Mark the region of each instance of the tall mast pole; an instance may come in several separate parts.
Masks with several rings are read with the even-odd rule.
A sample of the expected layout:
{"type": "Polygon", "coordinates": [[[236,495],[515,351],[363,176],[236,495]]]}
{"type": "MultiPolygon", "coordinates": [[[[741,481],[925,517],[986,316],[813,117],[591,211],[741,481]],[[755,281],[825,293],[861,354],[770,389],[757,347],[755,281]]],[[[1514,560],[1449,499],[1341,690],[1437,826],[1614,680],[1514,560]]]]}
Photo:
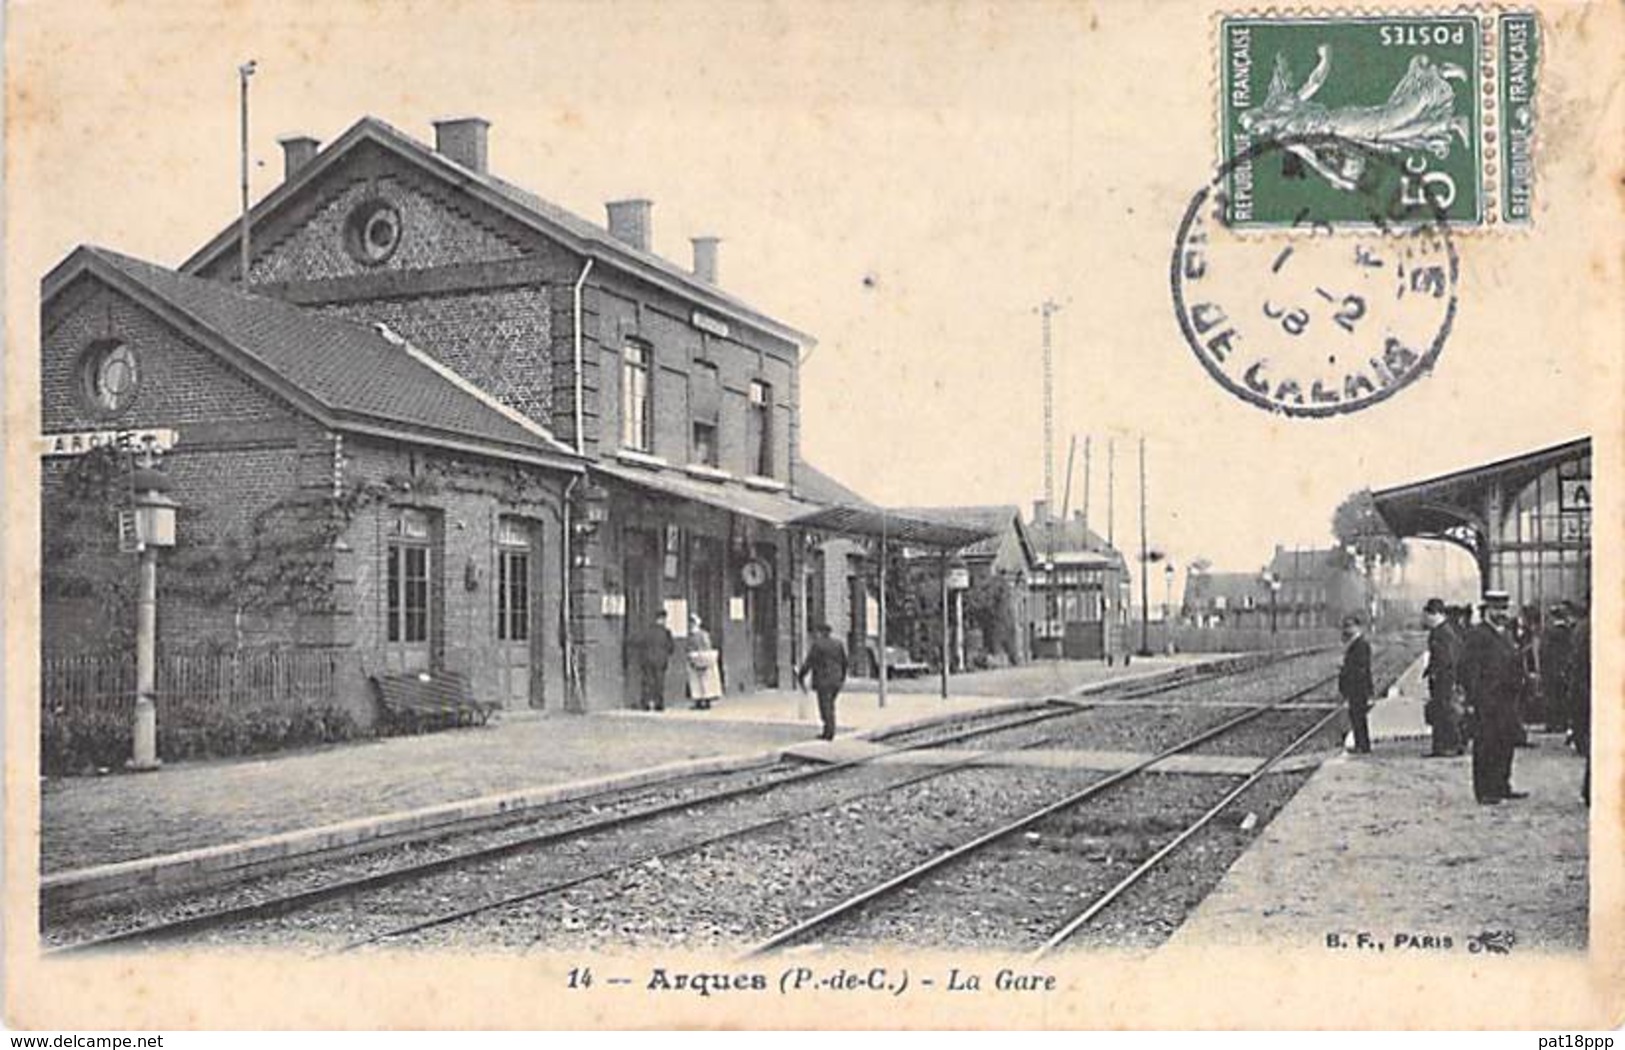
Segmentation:
{"type": "Polygon", "coordinates": [[[1038,308],[1041,318],[1043,363],[1044,401],[1043,405],[1044,447],[1044,497],[1051,514],[1055,505],[1053,486],[1053,388],[1052,315],[1061,308],[1053,300],[1047,299],[1038,308]]]}
{"type": "Polygon", "coordinates": [[[240,274],[241,284],[245,289],[249,280],[250,257],[249,210],[249,81],[257,67],[256,61],[252,59],[238,67],[240,86],[240,184],[241,192],[240,225],[240,274]]]}

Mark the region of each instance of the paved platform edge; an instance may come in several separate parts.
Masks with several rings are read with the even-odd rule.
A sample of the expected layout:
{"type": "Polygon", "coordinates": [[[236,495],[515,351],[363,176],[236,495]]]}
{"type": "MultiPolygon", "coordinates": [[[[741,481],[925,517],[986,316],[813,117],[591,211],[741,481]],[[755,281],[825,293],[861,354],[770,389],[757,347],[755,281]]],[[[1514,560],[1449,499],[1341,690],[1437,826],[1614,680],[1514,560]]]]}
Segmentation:
{"type": "MultiPolygon", "coordinates": [[[[70,911],[105,898],[135,898],[186,888],[202,888],[293,866],[295,861],[320,853],[346,853],[448,832],[463,826],[519,816],[529,810],[611,791],[640,787],[688,776],[736,772],[782,760],[796,744],[764,751],[671,763],[601,777],[450,802],[402,812],[365,817],[232,843],[47,874],[40,879],[41,909],[70,911]]],[[[1023,699],[987,698],[987,704],[954,712],[942,712],[852,734],[853,739],[876,742],[890,736],[991,711],[1032,709],[1128,684],[1145,684],[1160,679],[1177,681],[1201,670],[1242,670],[1275,657],[1286,658],[1314,650],[1271,654],[1221,654],[1180,667],[1119,676],[1085,684],[1062,695],[1023,699]]]]}

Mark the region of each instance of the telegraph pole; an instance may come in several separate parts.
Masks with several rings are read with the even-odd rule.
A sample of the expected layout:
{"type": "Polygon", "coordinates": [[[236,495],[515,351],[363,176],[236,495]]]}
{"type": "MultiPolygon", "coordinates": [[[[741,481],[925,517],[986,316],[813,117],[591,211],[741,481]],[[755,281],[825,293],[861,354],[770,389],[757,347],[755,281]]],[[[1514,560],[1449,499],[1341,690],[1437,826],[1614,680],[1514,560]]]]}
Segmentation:
{"type": "Polygon", "coordinates": [[[249,81],[257,67],[256,61],[252,59],[238,67],[240,86],[240,175],[241,197],[240,224],[240,263],[241,285],[245,290],[249,281],[250,257],[249,212],[249,81]]]}
{"type": "Polygon", "coordinates": [[[1089,547],[1090,500],[1091,488],[1091,437],[1086,434],[1084,453],[1084,485],[1082,503],[1085,547],[1089,547]]]}
{"type": "Polygon", "coordinates": [[[1149,557],[1146,514],[1147,501],[1146,494],[1145,441],[1142,435],[1139,442],[1140,514],[1140,573],[1142,622],[1141,643],[1139,655],[1146,657],[1151,655],[1148,640],[1148,577],[1149,557]]]}
{"type": "Polygon", "coordinates": [[[1114,439],[1108,437],[1108,496],[1107,539],[1108,547],[1115,549],[1114,524],[1115,482],[1115,450],[1114,439]]]}

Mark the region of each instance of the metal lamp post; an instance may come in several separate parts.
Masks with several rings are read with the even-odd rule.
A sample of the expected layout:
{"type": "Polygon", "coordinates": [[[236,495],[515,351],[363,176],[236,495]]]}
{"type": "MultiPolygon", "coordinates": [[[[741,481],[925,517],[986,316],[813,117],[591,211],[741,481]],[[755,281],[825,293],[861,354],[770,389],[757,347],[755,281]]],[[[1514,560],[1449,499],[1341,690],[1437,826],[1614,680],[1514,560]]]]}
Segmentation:
{"type": "Polygon", "coordinates": [[[130,477],[134,496],[131,526],[136,550],[139,555],[139,588],[137,606],[137,690],[130,769],[141,771],[156,770],[161,766],[157,755],[155,683],[157,549],[175,546],[175,512],[178,504],[166,494],[172,486],[168,477],[154,468],[150,452],[130,477]]]}
{"type": "Polygon", "coordinates": [[[1281,587],[1281,581],[1272,574],[1266,572],[1262,578],[1270,590],[1270,626],[1272,638],[1272,645],[1277,631],[1277,597],[1281,587]]]}
{"type": "Polygon", "coordinates": [[[1171,590],[1176,570],[1171,560],[1165,564],[1164,574],[1165,580],[1165,597],[1163,613],[1163,620],[1165,636],[1165,651],[1171,655],[1174,649],[1173,626],[1171,620],[1171,590]]]}

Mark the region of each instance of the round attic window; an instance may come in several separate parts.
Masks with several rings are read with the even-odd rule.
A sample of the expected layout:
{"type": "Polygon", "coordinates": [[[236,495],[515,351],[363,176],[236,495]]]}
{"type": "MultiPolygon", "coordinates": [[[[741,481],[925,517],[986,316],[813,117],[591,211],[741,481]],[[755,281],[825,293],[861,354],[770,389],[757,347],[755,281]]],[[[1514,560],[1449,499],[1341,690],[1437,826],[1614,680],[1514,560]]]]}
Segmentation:
{"type": "Polygon", "coordinates": [[[375,199],[358,205],[351,213],[346,226],[346,241],[349,252],[358,261],[366,265],[378,265],[387,261],[398,248],[402,234],[402,221],[398,210],[387,201],[375,199]]]}
{"type": "Polygon", "coordinates": [[[114,415],[127,409],[133,402],[137,391],[139,376],[135,354],[126,344],[115,340],[104,340],[92,344],[81,357],[80,376],[83,395],[88,406],[98,415],[114,415]]]}

